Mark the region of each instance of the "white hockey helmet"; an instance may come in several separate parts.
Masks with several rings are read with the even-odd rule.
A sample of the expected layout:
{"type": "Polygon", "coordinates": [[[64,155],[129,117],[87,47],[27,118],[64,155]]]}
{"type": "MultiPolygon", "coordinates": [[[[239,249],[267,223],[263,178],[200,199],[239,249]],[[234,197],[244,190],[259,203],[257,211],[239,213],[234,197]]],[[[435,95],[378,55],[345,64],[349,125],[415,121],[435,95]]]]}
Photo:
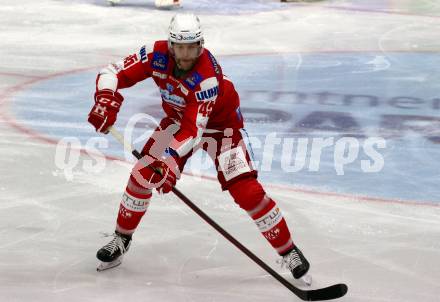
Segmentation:
{"type": "Polygon", "coordinates": [[[168,40],[170,50],[172,43],[192,43],[199,42],[202,49],[204,42],[203,33],[200,22],[199,18],[193,14],[180,14],[176,14],[171,20],[169,27],[169,31],[168,40]]]}

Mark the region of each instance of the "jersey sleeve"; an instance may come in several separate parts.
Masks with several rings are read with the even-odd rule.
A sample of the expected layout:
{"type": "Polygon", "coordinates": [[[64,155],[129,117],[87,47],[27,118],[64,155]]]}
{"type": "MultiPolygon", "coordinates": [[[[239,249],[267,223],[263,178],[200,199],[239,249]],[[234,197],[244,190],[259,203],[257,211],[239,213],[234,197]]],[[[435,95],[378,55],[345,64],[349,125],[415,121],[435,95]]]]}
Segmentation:
{"type": "Polygon", "coordinates": [[[142,46],[138,52],[134,53],[115,63],[110,64],[99,72],[96,82],[96,90],[109,89],[114,91],[132,86],[137,83],[151,76],[152,71],[148,62],[152,57],[152,52],[148,50],[146,46],[142,46]]]}
{"type": "Polygon", "coordinates": [[[206,128],[209,118],[219,94],[219,84],[216,77],[211,77],[202,81],[199,86],[199,90],[193,91],[191,93],[191,100],[185,109],[181,122],[180,130],[175,134],[174,139],[170,147],[177,152],[178,156],[183,156],[190,152],[194,145],[196,145],[200,140],[206,128]]]}

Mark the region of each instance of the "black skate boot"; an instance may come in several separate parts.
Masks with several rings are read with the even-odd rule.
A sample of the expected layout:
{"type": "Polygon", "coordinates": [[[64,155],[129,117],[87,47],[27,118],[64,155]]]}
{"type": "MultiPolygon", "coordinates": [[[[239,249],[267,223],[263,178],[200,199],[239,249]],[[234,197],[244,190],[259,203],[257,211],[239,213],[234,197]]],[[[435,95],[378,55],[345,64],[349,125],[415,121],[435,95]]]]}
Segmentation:
{"type": "Polygon", "coordinates": [[[284,255],[282,261],[291,272],[295,279],[302,279],[307,285],[311,285],[311,277],[306,275],[310,267],[309,263],[300,250],[295,246],[292,251],[284,255]]]}
{"type": "Polygon", "coordinates": [[[115,267],[121,264],[123,256],[129,249],[131,243],[132,237],[131,235],[125,235],[116,231],[113,235],[113,239],[107,244],[98,251],[96,256],[102,263],[98,266],[97,270],[100,271],[115,267]]]}

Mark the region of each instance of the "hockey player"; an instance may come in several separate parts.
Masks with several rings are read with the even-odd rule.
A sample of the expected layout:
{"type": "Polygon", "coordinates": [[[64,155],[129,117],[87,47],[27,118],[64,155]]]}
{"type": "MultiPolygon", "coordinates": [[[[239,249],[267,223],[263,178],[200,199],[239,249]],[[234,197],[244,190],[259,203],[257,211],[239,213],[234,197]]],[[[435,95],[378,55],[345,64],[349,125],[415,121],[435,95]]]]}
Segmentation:
{"type": "Polygon", "coordinates": [[[198,149],[204,149],[214,161],[218,172],[217,176],[223,190],[228,190],[234,200],[254,220],[262,234],[282,258],[283,262],[296,279],[304,277],[309,269],[309,263],[292,240],[288,227],[275,200],[268,196],[257,179],[257,171],[253,168],[248,148],[243,142],[243,120],[239,107],[239,97],[232,82],[224,75],[218,62],[208,49],[204,48],[204,39],[198,17],[191,14],[177,14],[172,18],[169,28],[168,41],[155,41],[151,52],[146,46],[141,47],[139,52],[128,56],[122,62],[111,64],[99,72],[96,82],[95,103],[88,117],[88,121],[94,126],[97,132],[107,133],[109,127],[113,125],[123,100],[120,90],[131,86],[148,78],[152,78],[158,86],[162,99],[162,106],[166,115],[141,152],[143,159],[138,161],[132,171],[120,204],[114,236],[113,240],[97,252],[97,258],[102,262],[98,270],[113,267],[121,263],[122,255],[128,251],[135,230],[147,210],[154,189],[167,194],[177,182],[187,160],[198,149]]]}

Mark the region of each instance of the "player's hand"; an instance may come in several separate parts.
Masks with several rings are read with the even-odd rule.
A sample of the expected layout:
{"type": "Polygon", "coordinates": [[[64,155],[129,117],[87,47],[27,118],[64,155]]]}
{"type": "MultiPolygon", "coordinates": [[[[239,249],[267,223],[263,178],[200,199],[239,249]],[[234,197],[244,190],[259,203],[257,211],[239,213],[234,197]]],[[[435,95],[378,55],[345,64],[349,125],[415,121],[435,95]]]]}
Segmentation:
{"type": "Polygon", "coordinates": [[[177,155],[172,156],[168,153],[160,159],[154,159],[148,156],[144,156],[141,160],[140,159],[133,169],[132,174],[135,178],[142,186],[150,189],[154,188],[161,193],[169,193],[176,184],[176,180],[180,178],[180,172],[178,164],[179,159],[177,155]]]}
{"type": "Polygon", "coordinates": [[[120,107],[123,101],[122,95],[118,92],[114,92],[109,89],[103,89],[95,93],[95,103],[88,116],[88,122],[92,124],[95,128],[97,132],[108,134],[108,128],[114,124],[116,120],[120,107]]]}

